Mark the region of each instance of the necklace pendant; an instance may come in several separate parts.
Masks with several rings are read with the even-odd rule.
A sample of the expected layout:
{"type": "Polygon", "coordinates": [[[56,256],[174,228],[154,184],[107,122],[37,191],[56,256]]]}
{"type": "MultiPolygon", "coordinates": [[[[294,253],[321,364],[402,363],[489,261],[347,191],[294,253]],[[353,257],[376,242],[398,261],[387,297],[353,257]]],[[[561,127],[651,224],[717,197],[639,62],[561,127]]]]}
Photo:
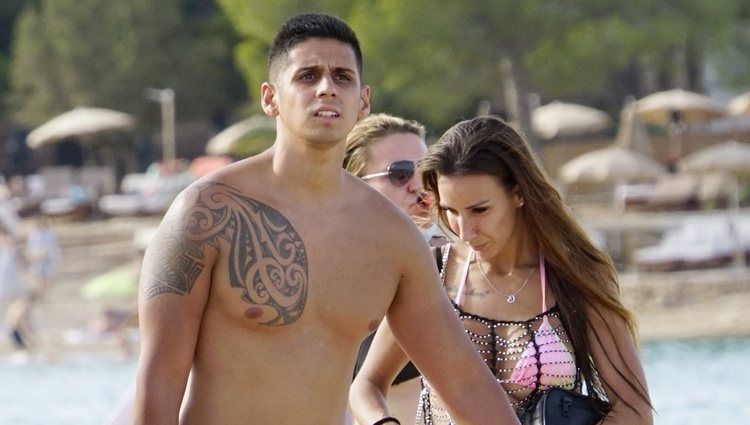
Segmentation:
{"type": "Polygon", "coordinates": [[[506,301],[506,302],[510,304],[515,303],[516,299],[515,295],[512,294],[512,295],[507,296],[506,301]]]}

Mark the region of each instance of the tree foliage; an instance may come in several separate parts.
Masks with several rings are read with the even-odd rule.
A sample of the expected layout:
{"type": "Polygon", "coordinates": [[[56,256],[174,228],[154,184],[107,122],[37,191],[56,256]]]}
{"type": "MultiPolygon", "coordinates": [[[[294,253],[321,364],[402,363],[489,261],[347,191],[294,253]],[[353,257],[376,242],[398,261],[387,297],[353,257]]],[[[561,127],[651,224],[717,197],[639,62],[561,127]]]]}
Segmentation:
{"type": "Polygon", "coordinates": [[[687,85],[695,85],[700,78],[701,65],[713,52],[723,49],[740,33],[747,40],[747,24],[738,27],[735,16],[742,0],[635,0],[627,2],[612,0],[529,0],[521,2],[509,0],[486,1],[384,0],[354,2],[281,0],[271,5],[264,1],[218,0],[244,41],[236,47],[235,57],[254,95],[266,74],[266,53],[272,37],[283,20],[295,13],[314,10],[334,13],[348,21],[359,35],[365,55],[365,81],[373,86],[373,108],[420,119],[433,129],[441,130],[461,118],[474,113],[478,100],[491,99],[494,112],[507,113],[513,109],[506,103],[506,87],[518,86],[522,102],[525,94],[536,92],[545,101],[565,98],[619,109],[624,93],[640,96],[654,90],[677,85],[680,74],[689,74],[687,85]],[[499,66],[507,60],[515,69],[510,86],[505,82],[499,66]]]}
{"type": "MultiPolygon", "coordinates": [[[[3,0],[0,4],[0,100],[5,97],[9,89],[8,78],[9,80],[10,58],[10,52],[13,30],[17,19],[25,5],[30,0],[3,0]]],[[[0,103],[0,111],[2,106],[0,103]]]]}
{"type": "Polygon", "coordinates": [[[54,115],[76,106],[93,106],[108,107],[138,114],[151,107],[144,98],[144,90],[149,87],[174,89],[177,95],[178,117],[187,118],[198,115],[208,115],[227,98],[227,91],[222,89],[227,72],[223,64],[230,53],[230,47],[222,37],[201,30],[194,25],[188,25],[180,0],[134,0],[115,2],[104,0],[42,0],[38,7],[28,7],[19,19],[16,31],[11,78],[12,95],[10,100],[17,120],[27,125],[36,125],[54,115]]]}
{"type": "MultiPolygon", "coordinates": [[[[509,116],[525,110],[526,94],[537,92],[544,103],[556,99],[578,101],[618,112],[624,94],[640,95],[681,84],[700,91],[701,72],[707,57],[717,62],[727,81],[737,87],[750,83],[750,11],[743,0],[633,0],[625,3],[614,0],[535,0],[519,1],[374,0],[360,1],[330,0],[134,0],[111,2],[104,0],[7,0],[0,9],[0,21],[10,14],[6,8],[25,3],[27,9],[16,22],[11,68],[12,108],[18,120],[30,126],[75,105],[106,106],[137,113],[150,106],[143,96],[144,87],[172,87],[177,93],[179,118],[210,114],[220,106],[249,96],[256,111],[259,86],[267,77],[267,52],[278,26],[292,14],[311,11],[328,12],[347,20],[359,35],[365,56],[364,81],[373,86],[373,111],[386,111],[423,121],[434,136],[459,119],[475,114],[479,101],[490,100],[493,112],[509,116]],[[233,72],[230,57],[244,80],[244,85],[233,72]],[[516,99],[508,95],[514,86],[519,91],[516,99]]],[[[2,54],[0,50],[0,92],[2,96],[2,54]]]]}

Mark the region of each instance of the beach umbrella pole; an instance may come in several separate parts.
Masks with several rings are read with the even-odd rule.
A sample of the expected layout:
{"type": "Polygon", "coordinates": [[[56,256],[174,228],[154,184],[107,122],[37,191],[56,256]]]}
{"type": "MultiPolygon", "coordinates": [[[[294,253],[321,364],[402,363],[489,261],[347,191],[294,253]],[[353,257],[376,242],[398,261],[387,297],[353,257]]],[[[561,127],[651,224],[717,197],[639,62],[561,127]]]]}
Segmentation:
{"type": "Polygon", "coordinates": [[[743,245],[740,239],[738,225],[740,211],[739,204],[739,186],[738,177],[733,174],[732,177],[731,204],[728,220],[734,250],[733,261],[734,266],[739,269],[744,269],[746,266],[746,260],[743,245]]]}

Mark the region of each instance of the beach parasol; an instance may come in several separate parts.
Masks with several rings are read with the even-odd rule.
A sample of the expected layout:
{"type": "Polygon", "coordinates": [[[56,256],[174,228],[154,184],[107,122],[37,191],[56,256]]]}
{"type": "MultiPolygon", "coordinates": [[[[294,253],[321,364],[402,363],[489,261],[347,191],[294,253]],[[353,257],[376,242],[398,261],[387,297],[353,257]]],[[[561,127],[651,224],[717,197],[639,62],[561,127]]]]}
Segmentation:
{"type": "Polygon", "coordinates": [[[539,136],[545,139],[549,139],[562,136],[578,136],[593,133],[607,128],[611,123],[611,118],[605,112],[587,106],[557,101],[555,101],[539,107],[532,111],[532,127],[539,136]]]}
{"type": "Polygon", "coordinates": [[[275,129],[275,121],[271,118],[265,115],[255,115],[232,125],[211,138],[207,143],[205,150],[207,154],[214,155],[231,155],[237,157],[244,157],[258,153],[270,147],[274,142],[276,134],[275,129]]]}
{"type": "MultiPolygon", "coordinates": [[[[740,203],[740,177],[750,177],[750,145],[732,140],[706,147],[692,153],[681,160],[678,164],[680,169],[708,175],[712,173],[728,173],[730,179],[728,184],[723,184],[721,189],[729,191],[730,215],[729,219],[735,226],[739,219],[740,203]]],[[[736,249],[733,256],[735,264],[744,267],[746,262],[744,254],[740,246],[741,242],[738,238],[737,232],[731,232],[736,249]]]]}
{"type": "Polygon", "coordinates": [[[728,109],[730,114],[735,115],[750,115],[750,90],[734,98],[729,102],[728,109]]]}
{"type": "Polygon", "coordinates": [[[685,124],[706,121],[726,116],[729,112],[725,106],[707,96],[678,88],[659,92],[648,95],[636,102],[636,110],[640,118],[647,123],[667,126],[669,137],[669,152],[670,158],[675,159],[682,156],[682,136],[686,129],[685,124]]]}
{"type": "Polygon", "coordinates": [[[750,175],[750,144],[742,143],[732,140],[705,147],[684,157],[679,163],[680,170],[706,173],[709,172],[726,172],[738,175],[750,175]]]}
{"type": "Polygon", "coordinates": [[[664,166],[644,154],[617,146],[609,147],[588,152],[565,163],[560,169],[560,177],[565,184],[582,183],[632,183],[652,181],[663,175],[665,171],[664,166]]]}
{"type": "Polygon", "coordinates": [[[133,127],[136,123],[131,115],[110,109],[100,108],[89,108],[79,107],[55,117],[30,132],[27,138],[27,144],[34,149],[44,144],[55,142],[69,137],[84,136],[106,131],[126,129],[133,127]]]}
{"type": "Polygon", "coordinates": [[[664,125],[672,123],[676,120],[685,123],[705,121],[726,116],[728,111],[722,104],[706,96],[693,92],[680,89],[672,89],[651,94],[642,98],[636,102],[636,110],[642,120],[647,123],[664,125]]]}

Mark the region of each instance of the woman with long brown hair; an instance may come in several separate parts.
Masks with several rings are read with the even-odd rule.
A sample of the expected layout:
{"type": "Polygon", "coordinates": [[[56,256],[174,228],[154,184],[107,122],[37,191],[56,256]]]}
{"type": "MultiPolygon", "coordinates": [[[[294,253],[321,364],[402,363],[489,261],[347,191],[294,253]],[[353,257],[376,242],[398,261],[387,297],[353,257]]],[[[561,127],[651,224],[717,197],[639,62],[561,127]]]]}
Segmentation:
{"type": "MultiPolygon", "coordinates": [[[[617,275],[609,256],[593,245],[544,173],[528,145],[518,133],[498,117],[481,117],[458,123],[446,132],[419,164],[425,189],[435,195],[434,210],[441,224],[456,241],[443,247],[440,253],[442,282],[477,350],[505,389],[520,419],[548,388],[558,387],[588,394],[609,408],[604,424],[652,424],[652,410],[643,369],[638,356],[634,318],[620,301],[617,275]]],[[[381,407],[391,379],[406,358],[385,322],[380,328],[363,367],[352,386],[349,399],[354,414],[381,407]]],[[[419,424],[452,424],[449,412],[443,408],[440,398],[424,379],[418,414],[419,424]]]]}

